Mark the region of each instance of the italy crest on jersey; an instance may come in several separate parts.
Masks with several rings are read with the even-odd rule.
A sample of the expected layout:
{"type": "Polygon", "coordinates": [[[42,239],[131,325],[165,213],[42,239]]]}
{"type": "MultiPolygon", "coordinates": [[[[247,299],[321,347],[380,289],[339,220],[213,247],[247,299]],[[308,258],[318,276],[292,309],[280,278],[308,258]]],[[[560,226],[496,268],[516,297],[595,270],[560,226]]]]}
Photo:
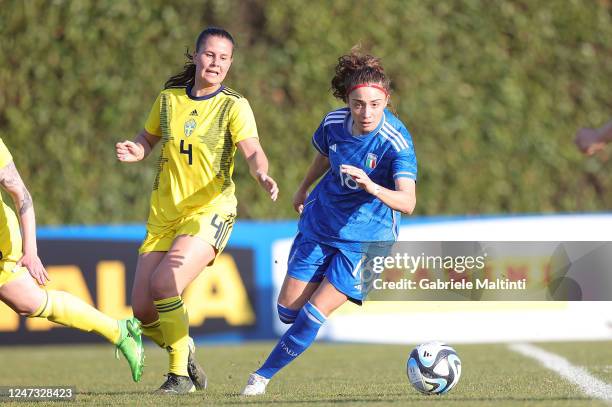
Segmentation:
{"type": "Polygon", "coordinates": [[[196,127],[196,123],[194,119],[191,119],[184,123],[184,131],[185,137],[189,137],[192,134],[196,127]]]}
{"type": "Polygon", "coordinates": [[[366,159],[366,163],[365,163],[367,168],[372,169],[376,168],[377,162],[377,155],[370,153],[368,153],[366,159]]]}

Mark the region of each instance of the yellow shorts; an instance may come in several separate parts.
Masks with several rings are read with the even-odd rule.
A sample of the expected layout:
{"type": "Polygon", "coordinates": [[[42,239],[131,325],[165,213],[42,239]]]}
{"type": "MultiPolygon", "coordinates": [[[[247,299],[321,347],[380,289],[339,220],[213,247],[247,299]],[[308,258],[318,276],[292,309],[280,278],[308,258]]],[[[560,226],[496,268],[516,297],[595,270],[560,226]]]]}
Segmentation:
{"type": "MultiPolygon", "coordinates": [[[[27,274],[27,269],[23,267],[16,267],[16,263],[22,258],[22,242],[19,224],[15,215],[11,212],[7,213],[6,225],[0,228],[0,286],[21,276],[26,272],[27,274]]],[[[0,205],[4,204],[0,200],[0,205]]]]}
{"type": "Polygon", "coordinates": [[[4,262],[0,261],[0,287],[9,282],[21,277],[29,271],[24,267],[16,267],[16,263],[10,261],[4,262]]]}
{"type": "Polygon", "coordinates": [[[176,237],[182,235],[196,236],[208,243],[216,249],[217,256],[223,251],[226,245],[232,230],[236,216],[232,213],[212,212],[206,212],[188,216],[171,225],[161,227],[156,225],[147,224],[147,232],[144,240],[139,250],[139,254],[155,251],[160,251],[167,252],[171,247],[176,237]]]}

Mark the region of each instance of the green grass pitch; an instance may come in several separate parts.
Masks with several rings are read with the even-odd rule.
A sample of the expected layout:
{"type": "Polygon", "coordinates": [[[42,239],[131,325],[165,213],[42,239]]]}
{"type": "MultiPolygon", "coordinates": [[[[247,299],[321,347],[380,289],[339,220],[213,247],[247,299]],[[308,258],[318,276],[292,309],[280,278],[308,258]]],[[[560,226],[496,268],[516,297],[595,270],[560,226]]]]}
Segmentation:
{"type": "MultiPolygon", "coordinates": [[[[440,396],[423,396],[409,386],[405,371],[405,363],[412,346],[317,343],[270,382],[266,396],[247,399],[239,395],[250,373],[262,363],[272,346],[272,341],[231,345],[203,345],[198,347],[197,355],[209,375],[209,389],[185,396],[160,397],[149,393],[163,382],[167,364],[166,352],[152,346],[147,346],[147,365],[141,383],[133,383],[125,360],[114,360],[114,348],[108,345],[0,347],[0,386],[77,386],[77,400],[65,405],[165,405],[221,405],[324,406],[334,404],[344,406],[359,405],[436,406],[605,406],[605,402],[591,399],[555,373],[542,367],[535,361],[513,352],[504,344],[455,346],[462,361],[463,372],[460,382],[449,394],[440,396]]],[[[612,382],[612,342],[607,342],[538,344],[543,348],[566,358],[572,363],[588,370],[591,374],[608,383],[612,382]]],[[[60,406],[60,402],[18,402],[11,405],[60,406]]]]}

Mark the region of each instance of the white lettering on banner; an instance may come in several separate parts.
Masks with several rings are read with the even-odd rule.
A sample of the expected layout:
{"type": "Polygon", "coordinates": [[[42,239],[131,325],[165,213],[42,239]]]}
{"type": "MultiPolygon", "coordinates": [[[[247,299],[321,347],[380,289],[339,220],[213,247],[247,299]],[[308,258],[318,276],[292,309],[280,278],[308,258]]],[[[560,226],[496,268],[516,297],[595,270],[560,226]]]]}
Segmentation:
{"type": "MultiPolygon", "coordinates": [[[[366,301],[362,308],[349,303],[339,308],[320,331],[320,337],[332,341],[354,341],[380,343],[418,343],[437,339],[455,343],[467,343],[560,340],[610,340],[609,317],[612,313],[612,302],[508,301],[483,302],[471,301],[379,301],[366,301]]],[[[612,214],[592,215],[565,215],[488,217],[445,220],[408,221],[401,227],[398,241],[426,241],[430,242],[459,241],[490,242],[505,241],[610,241],[609,232],[612,228],[612,214]]],[[[544,259],[537,256],[526,257],[524,253],[510,253],[495,264],[491,264],[490,277],[518,281],[545,277],[544,259]],[[532,275],[534,270],[540,270],[539,274],[532,275]]],[[[272,243],[272,258],[278,261],[272,265],[275,296],[269,306],[276,307],[275,299],[286,275],[286,261],[293,238],[278,240],[272,243]]],[[[276,334],[282,334],[288,327],[279,321],[274,321],[276,334]]]]}
{"type": "MultiPolygon", "coordinates": [[[[190,326],[201,326],[207,318],[220,318],[225,320],[228,325],[235,326],[253,325],[256,319],[255,312],[249,298],[239,270],[232,256],[223,252],[216,260],[214,265],[206,268],[182,295],[190,315],[190,326]]],[[[96,266],[96,290],[97,305],[94,302],[83,272],[78,265],[53,265],[46,268],[50,276],[50,280],[45,288],[49,290],[57,290],[69,292],[91,305],[98,307],[101,312],[118,319],[129,317],[133,312],[126,300],[126,272],[124,263],[120,261],[100,261],[96,266]]],[[[9,308],[0,302],[0,332],[15,332],[19,330],[19,317],[9,308]]],[[[24,321],[28,331],[44,331],[64,327],[42,318],[29,318],[24,321]]]]}

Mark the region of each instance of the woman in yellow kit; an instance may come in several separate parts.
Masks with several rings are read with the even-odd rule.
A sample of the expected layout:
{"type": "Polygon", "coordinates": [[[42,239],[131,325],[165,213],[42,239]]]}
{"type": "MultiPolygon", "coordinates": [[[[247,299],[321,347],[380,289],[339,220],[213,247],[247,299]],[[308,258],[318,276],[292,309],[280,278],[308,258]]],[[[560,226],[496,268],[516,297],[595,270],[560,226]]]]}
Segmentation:
{"type": "Polygon", "coordinates": [[[187,310],[181,298],[183,291],[224,248],[231,232],[236,214],[235,187],[231,177],[233,171],[235,150],[239,149],[246,159],[251,174],[274,202],[278,194],[277,184],[268,174],[268,160],[259,142],[254,116],[247,100],[235,91],[226,87],[222,83],[232,63],[234,40],[228,32],[219,28],[206,28],[197,38],[194,55],[190,57],[182,72],[170,78],[153,105],[143,131],[134,140],[117,143],[116,148],[117,159],[124,162],[137,162],[149,155],[153,147],[161,140],[161,152],[157,164],[157,174],[154,182],[146,236],[141,246],[132,293],[132,305],[135,316],[141,320],[143,333],[169,352],[169,370],[166,381],[159,387],[158,393],[184,394],[207,386],[206,375],[193,356],[195,349],[190,337],[187,310]]]}
{"type": "Polygon", "coordinates": [[[49,277],[37,253],[35,215],[31,197],[18,172],[8,149],[0,138],[0,184],[4,190],[10,194],[18,213],[18,217],[0,198],[0,299],[18,314],[32,318],[44,318],[62,325],[88,332],[95,332],[117,346],[127,359],[131,369],[133,381],[140,381],[144,359],[139,323],[135,318],[118,321],[102,313],[71,294],[61,291],[41,289],[37,284],[46,285],[49,277]]]}

